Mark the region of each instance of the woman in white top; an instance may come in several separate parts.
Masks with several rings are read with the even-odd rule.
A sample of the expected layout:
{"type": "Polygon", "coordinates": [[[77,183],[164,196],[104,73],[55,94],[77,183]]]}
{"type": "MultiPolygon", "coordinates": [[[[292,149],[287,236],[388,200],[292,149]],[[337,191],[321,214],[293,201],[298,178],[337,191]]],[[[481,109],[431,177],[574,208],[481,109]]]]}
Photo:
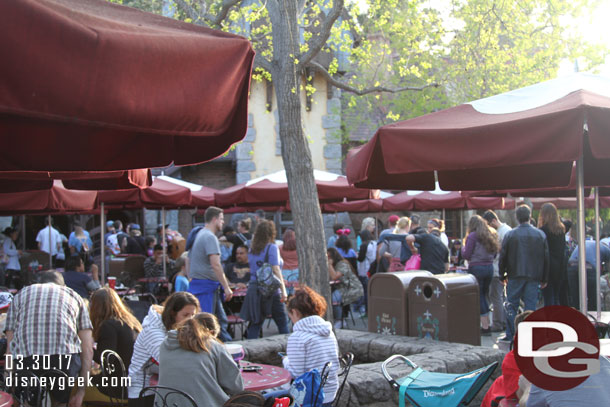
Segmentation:
{"type": "Polygon", "coordinates": [[[293,334],[288,338],[286,355],[283,359],[283,365],[291,374],[295,378],[310,370],[315,369],[322,372],[326,362],[331,362],[329,376],[323,389],[324,393],[324,399],[316,405],[331,406],[338,389],[338,370],[339,366],[338,353],[338,344],[330,323],[322,318],[326,311],[326,302],[323,297],[308,287],[298,289],[288,303],[288,314],[293,324],[293,334]]]}
{"type": "Polygon", "coordinates": [[[3,246],[4,254],[2,260],[5,266],[5,271],[0,274],[0,285],[5,285],[9,286],[12,280],[15,279],[16,288],[20,289],[22,285],[20,274],[21,268],[19,258],[22,252],[16,249],[15,242],[17,239],[19,233],[17,229],[10,227],[4,229],[3,233],[6,237],[4,240],[3,246]]]}

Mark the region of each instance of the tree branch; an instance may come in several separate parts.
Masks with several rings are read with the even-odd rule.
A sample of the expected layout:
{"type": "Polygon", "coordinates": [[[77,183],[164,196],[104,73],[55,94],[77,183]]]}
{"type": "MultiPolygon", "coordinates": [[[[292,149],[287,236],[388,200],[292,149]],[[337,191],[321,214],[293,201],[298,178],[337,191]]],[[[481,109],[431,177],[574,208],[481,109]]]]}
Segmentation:
{"type": "Polygon", "coordinates": [[[203,25],[203,22],[200,14],[193,8],[184,0],[175,0],[175,2],[188,16],[191,20],[192,20],[193,24],[199,25],[203,25]]]}
{"type": "Polygon", "coordinates": [[[332,77],[332,76],[322,65],[312,60],[307,66],[322,74],[330,84],[338,88],[355,94],[360,96],[376,92],[396,93],[406,91],[422,91],[427,88],[432,87],[439,87],[439,83],[432,83],[419,87],[407,86],[396,88],[390,88],[383,86],[377,86],[364,89],[358,89],[342,82],[332,77]]]}
{"type": "Polygon", "coordinates": [[[215,16],[207,12],[204,17],[210,24],[218,28],[222,28],[222,23],[226,18],[231,8],[241,2],[243,0],[223,0],[222,5],[219,11],[215,16]]]}
{"type": "Polygon", "coordinates": [[[272,71],[272,65],[270,61],[269,61],[260,54],[262,53],[257,53],[255,56],[253,64],[253,72],[257,68],[261,68],[271,73],[272,71]]]}
{"type": "Polygon", "coordinates": [[[320,32],[310,40],[309,44],[308,51],[296,57],[299,61],[297,68],[297,72],[300,72],[302,68],[306,66],[320,51],[327,42],[334,24],[341,14],[344,4],[344,0],[334,0],[332,8],[320,26],[320,32]]]}
{"type": "Polygon", "coordinates": [[[361,36],[356,29],[347,9],[343,8],[341,12],[341,15],[342,19],[348,23],[353,40],[353,48],[357,48],[362,42],[362,38],[361,36]]]}

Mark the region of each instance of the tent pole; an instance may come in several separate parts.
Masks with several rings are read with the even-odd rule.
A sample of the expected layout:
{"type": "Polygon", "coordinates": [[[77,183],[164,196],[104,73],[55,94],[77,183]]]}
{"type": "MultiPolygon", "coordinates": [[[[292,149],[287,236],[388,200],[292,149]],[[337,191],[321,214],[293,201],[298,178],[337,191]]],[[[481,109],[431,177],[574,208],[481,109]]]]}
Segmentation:
{"type": "Polygon", "coordinates": [[[601,294],[600,280],[601,276],[600,241],[600,234],[599,211],[599,187],[595,187],[595,228],[596,250],[596,300],[597,320],[599,321],[601,318],[601,304],[600,300],[601,294]]]}
{"type": "Polygon", "coordinates": [[[48,214],[48,218],[49,236],[49,269],[51,269],[53,268],[52,257],[52,231],[51,216],[52,215],[48,214]]]}
{"type": "Polygon", "coordinates": [[[586,315],[587,313],[587,286],[586,263],[585,221],[584,196],[584,178],[583,159],[582,157],[576,162],[577,194],[577,231],[578,247],[579,289],[580,296],[579,307],[582,313],[586,315]]]}
{"type": "Polygon", "coordinates": [[[166,219],[165,221],[166,217],[165,209],[166,208],[162,207],[162,237],[163,257],[163,275],[165,279],[167,276],[167,272],[166,268],[167,260],[166,255],[167,257],[166,233],[165,225],[166,219]]]}
{"type": "Polygon", "coordinates": [[[101,231],[100,236],[101,263],[100,280],[100,284],[103,286],[105,282],[105,244],[104,240],[105,230],[105,217],[104,204],[102,201],[100,204],[101,209],[100,214],[101,231]]]}
{"type": "Polygon", "coordinates": [[[462,238],[464,237],[463,226],[463,211],[464,210],[460,209],[460,225],[459,229],[460,233],[460,238],[462,238]]]}
{"type": "Polygon", "coordinates": [[[22,215],[20,220],[21,228],[22,249],[24,252],[26,249],[26,228],[25,215],[22,215]]]}
{"type": "Polygon", "coordinates": [[[443,208],[442,211],[442,219],[444,223],[446,218],[445,208],[443,208]]]}

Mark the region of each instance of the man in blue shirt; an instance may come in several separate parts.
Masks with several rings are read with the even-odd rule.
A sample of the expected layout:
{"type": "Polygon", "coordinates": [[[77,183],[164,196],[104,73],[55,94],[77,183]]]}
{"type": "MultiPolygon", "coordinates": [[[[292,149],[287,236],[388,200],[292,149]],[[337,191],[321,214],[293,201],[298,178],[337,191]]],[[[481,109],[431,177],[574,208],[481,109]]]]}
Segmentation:
{"type": "Polygon", "coordinates": [[[100,288],[100,284],[85,273],[85,266],[81,258],[78,254],[74,254],[67,259],[66,264],[66,270],[63,274],[65,285],[78,293],[83,298],[89,298],[90,293],[100,288]]]}
{"type": "MultiPolygon", "coordinates": [[[[585,254],[587,277],[587,304],[588,310],[597,310],[596,294],[596,242],[589,237],[585,242],[585,254]]],[[[578,309],[580,304],[578,270],[579,250],[578,245],[574,250],[568,261],[568,281],[570,300],[570,305],[578,309]]],[[[603,264],[610,265],[610,248],[600,243],[600,259],[603,264]]]]}

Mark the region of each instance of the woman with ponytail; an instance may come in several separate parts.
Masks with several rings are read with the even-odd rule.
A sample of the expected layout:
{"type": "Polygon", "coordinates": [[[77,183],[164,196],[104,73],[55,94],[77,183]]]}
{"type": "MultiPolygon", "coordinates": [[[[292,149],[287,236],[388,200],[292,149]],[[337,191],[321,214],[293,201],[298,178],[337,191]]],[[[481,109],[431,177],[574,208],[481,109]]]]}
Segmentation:
{"type": "MultiPolygon", "coordinates": [[[[243,380],[238,367],[227,350],[217,338],[220,329],[217,319],[213,314],[205,313],[199,313],[192,318],[184,321],[177,326],[175,330],[170,330],[160,349],[159,374],[159,386],[165,386],[180,390],[188,394],[196,401],[198,406],[221,406],[228,400],[230,395],[243,391],[243,380]]],[[[171,401],[171,395],[167,401],[171,401]]]]}

